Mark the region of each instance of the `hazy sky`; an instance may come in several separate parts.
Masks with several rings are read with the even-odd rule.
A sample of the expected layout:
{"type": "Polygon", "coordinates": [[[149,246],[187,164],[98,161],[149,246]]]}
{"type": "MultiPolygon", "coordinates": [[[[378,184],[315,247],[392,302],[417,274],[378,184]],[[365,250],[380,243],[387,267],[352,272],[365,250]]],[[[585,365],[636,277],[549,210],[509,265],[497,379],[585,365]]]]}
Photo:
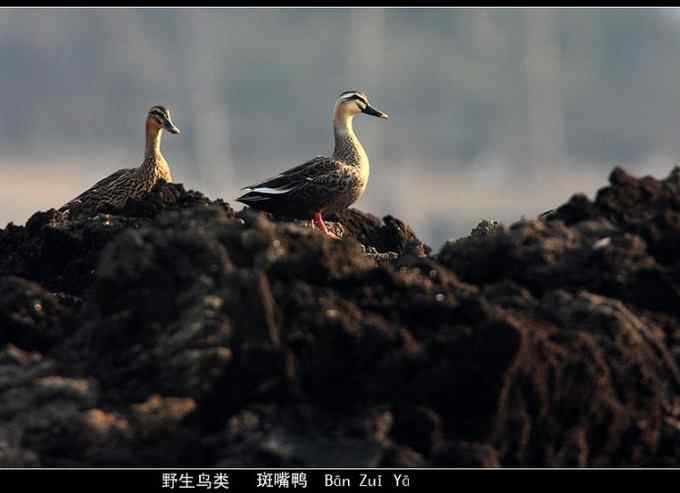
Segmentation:
{"type": "Polygon", "coordinates": [[[680,156],[680,64],[675,63],[680,47],[680,15],[674,9],[318,9],[0,9],[0,180],[0,223],[24,223],[32,212],[59,206],[116,168],[139,166],[143,156],[143,122],[147,108],[157,103],[169,106],[182,135],[165,137],[162,147],[177,182],[232,203],[240,187],[332,150],[331,112],[335,98],[344,89],[363,89],[375,105],[390,114],[391,120],[363,118],[354,126],[371,159],[371,175],[366,194],[355,206],[377,215],[392,214],[412,224],[420,236],[438,247],[446,238],[464,236],[480,219],[493,218],[509,223],[559,205],[579,190],[591,195],[605,183],[612,166],[621,165],[634,173],[666,175],[680,156]]]}

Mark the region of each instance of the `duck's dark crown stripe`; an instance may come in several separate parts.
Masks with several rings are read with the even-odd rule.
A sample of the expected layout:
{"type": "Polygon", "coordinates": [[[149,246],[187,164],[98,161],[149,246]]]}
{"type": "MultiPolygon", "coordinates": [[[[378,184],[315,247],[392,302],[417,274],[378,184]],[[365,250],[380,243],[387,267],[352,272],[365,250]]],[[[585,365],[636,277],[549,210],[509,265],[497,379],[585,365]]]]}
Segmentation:
{"type": "Polygon", "coordinates": [[[349,91],[351,92],[342,93],[338,99],[342,99],[346,101],[358,100],[363,102],[366,104],[368,104],[367,98],[364,96],[353,91],[349,91]]]}
{"type": "Polygon", "coordinates": [[[169,116],[157,110],[153,109],[149,112],[149,116],[150,115],[156,116],[162,119],[169,119],[169,116]]]}

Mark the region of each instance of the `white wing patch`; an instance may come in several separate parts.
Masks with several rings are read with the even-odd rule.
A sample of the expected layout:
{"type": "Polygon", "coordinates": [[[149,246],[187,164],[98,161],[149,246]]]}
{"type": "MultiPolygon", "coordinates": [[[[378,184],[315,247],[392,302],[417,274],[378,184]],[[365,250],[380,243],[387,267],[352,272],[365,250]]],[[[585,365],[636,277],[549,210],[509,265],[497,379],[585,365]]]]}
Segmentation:
{"type": "Polygon", "coordinates": [[[289,192],[295,188],[295,187],[288,188],[286,189],[282,189],[263,187],[256,187],[254,188],[247,188],[249,191],[258,193],[269,194],[281,194],[289,192]]]}

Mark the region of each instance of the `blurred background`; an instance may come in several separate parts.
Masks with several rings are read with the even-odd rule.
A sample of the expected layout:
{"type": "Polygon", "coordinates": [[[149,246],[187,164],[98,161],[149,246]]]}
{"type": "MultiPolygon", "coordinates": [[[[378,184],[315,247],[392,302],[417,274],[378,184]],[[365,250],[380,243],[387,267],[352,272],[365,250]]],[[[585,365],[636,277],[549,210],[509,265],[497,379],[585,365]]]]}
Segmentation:
{"type": "Polygon", "coordinates": [[[466,235],[479,220],[490,217],[508,224],[559,205],[577,191],[591,195],[605,183],[612,167],[619,164],[632,173],[665,176],[680,158],[680,9],[500,9],[246,8],[236,9],[2,9],[0,17],[0,224],[23,224],[34,211],[58,207],[101,178],[120,168],[140,165],[143,155],[145,113],[155,103],[169,106],[182,135],[166,135],[162,147],[176,181],[240,208],[233,200],[240,188],[318,155],[332,153],[331,113],[336,96],[345,89],[363,89],[375,106],[390,114],[390,120],[361,117],[354,126],[372,162],[368,190],[355,207],[380,216],[390,213],[411,224],[422,239],[437,247],[447,239],[466,235]]]}

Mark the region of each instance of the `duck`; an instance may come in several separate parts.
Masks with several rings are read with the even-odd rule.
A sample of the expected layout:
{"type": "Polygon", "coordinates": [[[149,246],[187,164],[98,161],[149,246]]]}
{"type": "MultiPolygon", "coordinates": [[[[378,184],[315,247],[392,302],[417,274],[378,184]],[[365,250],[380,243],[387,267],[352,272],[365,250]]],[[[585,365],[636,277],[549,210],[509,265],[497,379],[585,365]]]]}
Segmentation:
{"type": "Polygon", "coordinates": [[[123,207],[129,198],[139,199],[150,190],[160,181],[172,182],[172,176],[169,166],[160,149],[162,135],[164,130],[178,135],[180,131],[172,121],[170,110],[163,105],[155,105],[150,108],[147,114],[145,129],[146,134],[145,155],[143,162],[139,167],[121,169],[104,178],[60,208],[60,212],[70,214],[86,212],[95,212],[103,206],[123,207]]]}
{"type": "Polygon", "coordinates": [[[322,216],[346,209],[358,200],[363,194],[367,186],[370,172],[369,159],[353,128],[353,118],[363,114],[385,119],[390,116],[370,105],[366,93],[356,90],[341,92],[335,103],[332,120],[335,144],[332,157],[319,156],[256,184],[241,188],[247,192],[235,199],[255,209],[294,219],[313,220],[313,224],[327,237],[336,240],[341,238],[329,231],[322,216]]]}

